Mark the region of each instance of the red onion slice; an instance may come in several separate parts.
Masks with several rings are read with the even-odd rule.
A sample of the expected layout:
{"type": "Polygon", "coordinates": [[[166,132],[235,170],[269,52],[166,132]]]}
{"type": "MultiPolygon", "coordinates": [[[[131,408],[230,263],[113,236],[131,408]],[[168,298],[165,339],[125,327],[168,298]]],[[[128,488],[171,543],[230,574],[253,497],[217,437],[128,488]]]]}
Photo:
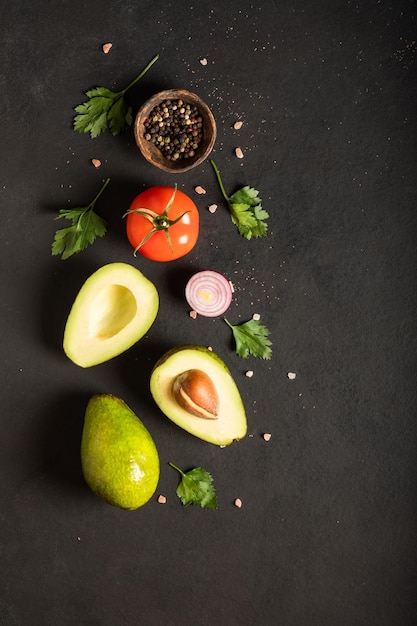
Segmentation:
{"type": "Polygon", "coordinates": [[[221,274],[217,272],[209,270],[205,270],[197,273],[191,277],[186,286],[185,295],[187,301],[192,310],[203,316],[210,317],[221,316],[229,307],[232,300],[232,288],[229,281],[221,274]]]}

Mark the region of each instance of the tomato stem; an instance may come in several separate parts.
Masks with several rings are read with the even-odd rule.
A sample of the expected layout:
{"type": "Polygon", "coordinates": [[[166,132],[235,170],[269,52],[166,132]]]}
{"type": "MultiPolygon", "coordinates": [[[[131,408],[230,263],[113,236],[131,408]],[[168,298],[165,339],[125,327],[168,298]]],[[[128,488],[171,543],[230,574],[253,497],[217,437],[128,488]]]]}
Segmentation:
{"type": "Polygon", "coordinates": [[[186,211],[174,220],[169,220],[168,213],[174,201],[177,190],[177,184],[175,184],[174,190],[163,212],[159,214],[147,208],[138,208],[130,209],[122,216],[124,217],[131,213],[136,213],[150,221],[153,227],[145,236],[134,251],[134,255],[136,256],[137,251],[146,243],[153,234],[159,231],[164,231],[171,250],[173,252],[171,240],[169,233],[169,228],[171,227],[181,220],[190,210],[186,211]]]}

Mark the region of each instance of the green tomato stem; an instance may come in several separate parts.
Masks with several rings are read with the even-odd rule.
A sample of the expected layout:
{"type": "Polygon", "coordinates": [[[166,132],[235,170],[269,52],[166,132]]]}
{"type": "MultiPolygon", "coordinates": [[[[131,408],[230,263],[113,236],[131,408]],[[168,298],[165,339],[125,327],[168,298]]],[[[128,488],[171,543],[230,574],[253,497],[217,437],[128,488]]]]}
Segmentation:
{"type": "Polygon", "coordinates": [[[168,230],[169,226],[171,225],[171,221],[163,215],[159,216],[154,219],[155,229],[158,230],[168,230]]]}
{"type": "Polygon", "coordinates": [[[168,212],[172,205],[175,199],[176,194],[177,190],[177,185],[175,182],[174,190],[166,206],[162,215],[167,217],[168,216],[168,212]]]}
{"type": "Polygon", "coordinates": [[[173,253],[173,249],[169,232],[170,227],[174,225],[182,219],[190,211],[186,211],[173,220],[169,220],[168,213],[174,201],[177,190],[177,184],[175,184],[174,190],[164,210],[160,215],[149,209],[143,208],[130,209],[122,216],[125,217],[131,213],[136,213],[151,222],[153,227],[145,236],[134,251],[134,255],[136,256],[137,251],[148,241],[153,234],[160,231],[164,231],[165,233],[168,244],[173,253]]]}

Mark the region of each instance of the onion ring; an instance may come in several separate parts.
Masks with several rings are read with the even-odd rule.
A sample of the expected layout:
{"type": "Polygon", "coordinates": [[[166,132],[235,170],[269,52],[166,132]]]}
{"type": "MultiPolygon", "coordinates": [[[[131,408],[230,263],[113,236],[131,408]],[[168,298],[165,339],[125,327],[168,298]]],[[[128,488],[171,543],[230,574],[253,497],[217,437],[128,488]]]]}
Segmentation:
{"type": "Polygon", "coordinates": [[[219,316],[225,312],[230,306],[232,299],[232,288],[228,279],[221,274],[211,270],[204,270],[193,275],[186,285],[185,294],[186,299],[190,307],[199,314],[206,317],[214,317],[219,316]]]}

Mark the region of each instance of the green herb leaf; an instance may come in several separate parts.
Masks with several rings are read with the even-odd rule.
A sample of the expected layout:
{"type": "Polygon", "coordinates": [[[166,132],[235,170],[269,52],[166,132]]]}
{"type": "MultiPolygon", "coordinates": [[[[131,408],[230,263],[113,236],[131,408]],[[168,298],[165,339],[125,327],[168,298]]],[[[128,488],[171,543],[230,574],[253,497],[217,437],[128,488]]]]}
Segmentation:
{"type": "Polygon", "coordinates": [[[270,331],[257,320],[253,319],[239,325],[233,325],[225,318],[224,320],[232,330],[236,346],[236,353],[241,357],[246,358],[250,355],[261,359],[270,360],[272,355],[272,343],[268,338],[270,331]]]}
{"type": "Polygon", "coordinates": [[[240,234],[247,239],[262,237],[267,234],[267,226],[266,221],[270,216],[262,207],[262,203],[257,190],[249,186],[245,186],[234,193],[229,197],[225,190],[219,171],[214,161],[211,161],[218,182],[223,196],[227,202],[231,215],[231,220],[237,227],[240,234]]]}
{"type": "Polygon", "coordinates": [[[181,474],[181,481],[177,488],[176,493],[185,507],[191,504],[202,506],[202,508],[213,509],[217,509],[217,498],[213,484],[213,479],[209,472],[200,467],[197,467],[185,473],[179,468],[172,463],[168,464],[181,474]]]}
{"type": "Polygon", "coordinates": [[[132,109],[125,99],[126,92],[137,82],[138,82],[156,61],[160,55],[156,55],[135,79],[121,91],[115,92],[104,87],[97,87],[86,91],[87,101],[73,108],[77,114],[74,118],[73,125],[74,130],[81,133],[89,133],[91,138],[95,138],[108,129],[115,136],[121,133],[126,127],[131,125],[133,120],[132,109]]]}
{"type": "Polygon", "coordinates": [[[133,120],[132,107],[128,104],[124,98],[121,97],[116,100],[107,113],[107,118],[110,130],[114,137],[115,136],[121,133],[126,126],[130,126],[133,120]]]}
{"type": "Polygon", "coordinates": [[[74,254],[78,253],[94,242],[97,237],[101,237],[105,235],[107,228],[106,221],[102,218],[93,210],[96,202],[110,181],[108,178],[92,202],[85,207],[81,207],[72,209],[61,209],[56,219],[64,218],[72,222],[71,226],[57,230],[54,239],[52,246],[52,255],[61,255],[61,259],[65,260],[74,254]]]}
{"type": "Polygon", "coordinates": [[[113,91],[103,87],[97,87],[99,88],[94,88],[87,91],[86,94],[90,99],[97,98],[112,99],[114,95],[113,91]]]}

